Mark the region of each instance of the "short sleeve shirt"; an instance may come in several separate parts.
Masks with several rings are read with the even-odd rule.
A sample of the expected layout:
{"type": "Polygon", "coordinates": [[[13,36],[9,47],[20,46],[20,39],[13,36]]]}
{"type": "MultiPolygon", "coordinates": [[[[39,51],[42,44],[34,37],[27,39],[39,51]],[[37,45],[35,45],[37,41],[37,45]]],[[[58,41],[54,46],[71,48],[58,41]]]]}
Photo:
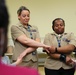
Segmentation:
{"type": "MultiPolygon", "coordinates": [[[[57,47],[58,47],[58,42],[57,38],[60,39],[61,43],[60,41],[61,48],[63,46],[69,45],[67,44],[71,44],[75,46],[76,48],[76,39],[73,33],[63,33],[61,36],[61,37],[54,32],[55,33],[50,33],[46,34],[44,40],[44,44],[51,46],[51,45],[57,47]]],[[[45,67],[51,69],[56,69],[56,70],[62,67],[65,69],[68,69],[74,67],[72,66],[68,66],[68,65],[64,63],[59,60],[54,60],[56,59],[51,58],[51,56],[48,56],[45,61],[45,67]]],[[[71,54],[67,54],[70,55],[71,57],[71,54]]]]}
{"type": "MultiPolygon", "coordinates": [[[[11,30],[11,32],[12,38],[14,42],[14,47],[15,45],[13,55],[13,60],[16,60],[17,58],[20,54],[22,52],[27,48],[29,47],[29,46],[21,44],[21,43],[16,40],[18,37],[24,34],[25,35],[29,38],[32,38],[30,37],[30,33],[27,29],[27,26],[23,26],[20,22],[18,25],[12,25],[11,30]]],[[[40,37],[38,29],[36,26],[34,26],[28,25],[30,26],[30,30],[32,34],[33,39],[35,40],[37,38],[41,39],[40,38],[40,37]]],[[[29,54],[25,57],[24,58],[24,62],[26,60],[27,61],[31,59],[35,61],[37,61],[37,60],[36,56],[32,56],[31,52],[30,54],[29,54]]]]}

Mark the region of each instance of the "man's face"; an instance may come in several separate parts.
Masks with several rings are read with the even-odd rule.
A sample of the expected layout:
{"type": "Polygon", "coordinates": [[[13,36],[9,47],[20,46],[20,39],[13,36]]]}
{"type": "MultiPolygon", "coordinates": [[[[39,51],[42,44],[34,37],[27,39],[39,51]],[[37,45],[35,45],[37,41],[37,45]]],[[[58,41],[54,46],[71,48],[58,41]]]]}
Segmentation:
{"type": "Polygon", "coordinates": [[[54,30],[57,34],[61,34],[65,32],[64,31],[65,26],[62,20],[56,20],[54,26],[54,30]]]}

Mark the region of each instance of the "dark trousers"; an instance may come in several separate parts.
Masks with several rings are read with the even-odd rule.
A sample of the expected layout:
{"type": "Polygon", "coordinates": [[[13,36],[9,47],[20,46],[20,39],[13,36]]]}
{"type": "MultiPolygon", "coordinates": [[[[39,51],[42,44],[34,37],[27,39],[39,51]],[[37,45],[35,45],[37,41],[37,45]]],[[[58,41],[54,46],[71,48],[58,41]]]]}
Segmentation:
{"type": "Polygon", "coordinates": [[[75,72],[75,68],[70,69],[66,69],[66,70],[62,68],[61,68],[58,70],[54,70],[45,68],[45,75],[74,75],[75,72]]]}

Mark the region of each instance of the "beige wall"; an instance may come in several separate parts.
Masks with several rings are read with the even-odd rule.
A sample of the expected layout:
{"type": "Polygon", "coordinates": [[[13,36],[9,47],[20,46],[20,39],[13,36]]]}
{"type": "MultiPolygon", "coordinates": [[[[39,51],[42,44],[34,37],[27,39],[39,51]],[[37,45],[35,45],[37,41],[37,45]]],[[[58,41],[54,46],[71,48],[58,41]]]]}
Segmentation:
{"type": "Polygon", "coordinates": [[[52,32],[51,25],[52,27],[52,20],[58,17],[60,17],[64,19],[66,24],[66,30],[67,32],[71,32],[75,33],[76,36],[76,0],[6,0],[10,16],[10,22],[8,37],[11,38],[10,29],[11,25],[16,24],[18,21],[16,12],[19,7],[23,5],[30,9],[31,13],[31,17],[30,24],[35,25],[38,27],[40,34],[41,37],[44,37],[46,33],[51,32],[52,32]]]}

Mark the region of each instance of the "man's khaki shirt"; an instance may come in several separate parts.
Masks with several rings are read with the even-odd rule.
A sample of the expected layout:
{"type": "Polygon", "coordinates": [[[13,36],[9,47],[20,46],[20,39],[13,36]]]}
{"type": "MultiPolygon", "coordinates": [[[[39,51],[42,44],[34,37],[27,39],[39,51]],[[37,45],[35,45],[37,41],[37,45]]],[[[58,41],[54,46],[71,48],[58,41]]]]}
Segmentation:
{"type": "MultiPolygon", "coordinates": [[[[61,44],[60,42],[61,46],[65,46],[69,44],[71,44],[75,46],[76,46],[76,39],[74,35],[72,34],[74,33],[63,33],[60,38],[60,36],[59,36],[55,33],[49,33],[45,35],[44,44],[51,46],[51,45],[57,47],[58,47],[58,43],[57,38],[58,36],[58,39],[61,39],[61,44]]],[[[57,70],[62,67],[62,68],[67,69],[72,68],[74,66],[70,66],[64,63],[59,60],[51,58],[51,56],[48,56],[45,61],[45,67],[49,69],[56,69],[57,70]]],[[[72,53],[68,54],[65,54],[71,56],[72,53]]]]}

